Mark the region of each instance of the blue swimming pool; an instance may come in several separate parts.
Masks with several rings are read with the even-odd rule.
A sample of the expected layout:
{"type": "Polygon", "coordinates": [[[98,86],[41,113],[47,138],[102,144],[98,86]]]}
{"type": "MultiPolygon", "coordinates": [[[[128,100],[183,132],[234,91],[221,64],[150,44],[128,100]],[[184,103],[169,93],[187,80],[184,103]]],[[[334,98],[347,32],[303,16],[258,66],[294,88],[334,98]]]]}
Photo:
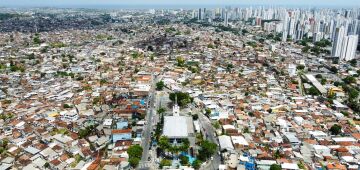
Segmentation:
{"type": "Polygon", "coordinates": [[[187,153],[185,152],[181,152],[180,156],[181,155],[182,156],[186,156],[187,157],[190,164],[192,164],[196,159],[197,158],[193,157],[187,153]]]}

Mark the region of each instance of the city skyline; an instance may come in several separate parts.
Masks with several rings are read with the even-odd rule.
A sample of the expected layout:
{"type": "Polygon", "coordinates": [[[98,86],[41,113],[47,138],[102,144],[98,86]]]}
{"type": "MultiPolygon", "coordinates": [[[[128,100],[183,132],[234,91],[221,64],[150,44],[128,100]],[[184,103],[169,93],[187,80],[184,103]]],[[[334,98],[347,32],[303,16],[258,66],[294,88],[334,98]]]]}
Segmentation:
{"type": "Polygon", "coordinates": [[[149,0],[0,0],[0,170],[22,169],[41,170],[69,169],[104,170],[176,170],[226,170],[230,169],[263,170],[360,170],[360,9],[358,0],[317,0],[185,0],[179,1],[149,0]]]}
{"type": "Polygon", "coordinates": [[[56,6],[64,7],[62,6],[71,7],[85,7],[95,5],[106,6],[110,5],[125,6],[184,6],[199,6],[204,5],[208,6],[237,5],[256,5],[287,6],[318,7],[350,7],[348,6],[357,7],[357,0],[347,0],[346,2],[338,0],[325,1],[325,0],[316,1],[308,0],[300,1],[290,0],[292,1],[284,0],[254,0],[256,1],[246,0],[241,1],[235,0],[228,0],[224,1],[214,0],[204,0],[192,1],[188,0],[178,1],[174,1],[170,2],[165,0],[154,0],[150,1],[140,0],[135,0],[131,1],[127,0],[123,1],[113,0],[100,1],[96,0],[77,0],[73,1],[67,0],[56,0],[52,1],[46,0],[34,0],[30,1],[24,0],[4,0],[0,2],[0,6],[11,7],[15,6],[28,7],[32,7],[36,6],[40,7],[47,6],[51,6],[58,7],[56,6]]]}

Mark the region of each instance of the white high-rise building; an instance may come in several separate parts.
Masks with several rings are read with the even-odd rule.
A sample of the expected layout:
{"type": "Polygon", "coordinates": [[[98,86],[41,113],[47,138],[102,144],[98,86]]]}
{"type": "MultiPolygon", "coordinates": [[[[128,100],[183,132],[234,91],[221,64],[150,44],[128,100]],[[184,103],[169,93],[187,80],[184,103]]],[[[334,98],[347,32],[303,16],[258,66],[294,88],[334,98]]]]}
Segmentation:
{"type": "Polygon", "coordinates": [[[340,58],[342,60],[348,61],[354,59],[356,54],[356,52],[358,41],[358,35],[349,35],[344,37],[343,42],[340,58]]]}
{"type": "Polygon", "coordinates": [[[224,18],[224,26],[226,26],[227,28],[228,24],[228,12],[226,10],[224,18]]]}
{"type": "Polygon", "coordinates": [[[336,28],[335,33],[334,41],[332,49],[332,56],[335,57],[340,57],[341,52],[343,43],[343,41],[345,34],[345,30],[343,26],[339,27],[341,28],[336,28]]]}

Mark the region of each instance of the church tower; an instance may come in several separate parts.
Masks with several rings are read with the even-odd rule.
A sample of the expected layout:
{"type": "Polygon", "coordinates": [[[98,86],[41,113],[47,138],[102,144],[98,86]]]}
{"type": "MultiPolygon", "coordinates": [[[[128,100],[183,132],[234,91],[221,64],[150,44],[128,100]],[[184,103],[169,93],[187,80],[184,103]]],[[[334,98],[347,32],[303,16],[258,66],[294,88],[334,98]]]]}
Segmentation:
{"type": "Polygon", "coordinates": [[[180,113],[180,108],[177,103],[177,95],[175,95],[175,103],[173,107],[173,116],[181,116],[179,115],[180,113]]]}

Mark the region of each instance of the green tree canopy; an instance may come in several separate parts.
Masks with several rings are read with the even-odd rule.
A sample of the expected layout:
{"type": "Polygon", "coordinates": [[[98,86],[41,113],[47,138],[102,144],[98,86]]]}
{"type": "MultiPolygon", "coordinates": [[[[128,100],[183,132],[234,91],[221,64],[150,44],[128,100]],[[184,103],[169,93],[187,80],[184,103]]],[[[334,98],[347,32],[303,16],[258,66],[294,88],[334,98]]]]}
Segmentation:
{"type": "Polygon", "coordinates": [[[143,148],[139,145],[133,145],[129,147],[127,151],[127,152],[129,156],[130,157],[134,157],[141,158],[143,150],[143,148]]]}
{"type": "Polygon", "coordinates": [[[177,66],[182,67],[186,66],[185,65],[185,59],[182,57],[178,57],[176,58],[177,64],[177,66]]]}
{"type": "Polygon", "coordinates": [[[129,160],[130,167],[131,165],[133,168],[137,167],[140,161],[140,159],[136,157],[130,157],[129,160]]]}
{"type": "Polygon", "coordinates": [[[298,65],[296,68],[299,70],[302,70],[306,67],[303,65],[298,65]]]}
{"type": "Polygon", "coordinates": [[[191,97],[190,96],[188,93],[178,92],[174,92],[176,93],[170,93],[169,97],[171,101],[175,102],[175,98],[177,98],[177,104],[182,107],[185,106],[190,103],[193,102],[193,98],[191,97]]]}
{"type": "Polygon", "coordinates": [[[170,144],[169,140],[166,136],[162,136],[159,140],[159,147],[164,150],[168,150],[170,148],[170,144]]]}
{"type": "Polygon", "coordinates": [[[214,154],[215,154],[217,150],[217,146],[216,144],[211,142],[207,140],[205,140],[201,142],[200,147],[199,154],[198,158],[203,161],[204,161],[209,158],[214,154]]]}
{"type": "Polygon", "coordinates": [[[180,155],[180,161],[181,165],[186,166],[190,163],[189,162],[188,157],[182,155],[181,157],[180,155]]]}
{"type": "Polygon", "coordinates": [[[163,90],[163,89],[165,86],[164,82],[162,81],[160,81],[156,83],[156,90],[160,91],[163,90]]]}
{"type": "Polygon", "coordinates": [[[320,95],[320,93],[315,87],[312,87],[308,90],[308,94],[315,96],[320,95]]]}
{"type": "Polygon", "coordinates": [[[160,168],[164,167],[165,166],[171,166],[171,160],[166,159],[162,159],[164,160],[161,160],[160,164],[160,168]]]}
{"type": "Polygon", "coordinates": [[[281,166],[277,164],[273,164],[270,166],[270,170],[282,170],[281,166]]]}
{"type": "Polygon", "coordinates": [[[201,161],[197,159],[198,160],[195,160],[192,164],[193,168],[195,169],[199,169],[201,166],[202,161],[201,163],[201,161]]]}
{"type": "Polygon", "coordinates": [[[344,81],[344,82],[348,84],[355,83],[356,83],[356,79],[352,76],[348,76],[342,80],[344,81]]]}
{"type": "Polygon", "coordinates": [[[341,133],[341,131],[342,127],[340,125],[336,124],[335,124],[330,128],[329,132],[330,131],[332,135],[337,135],[341,133]]]}
{"type": "Polygon", "coordinates": [[[356,67],[357,63],[357,60],[355,59],[354,59],[350,60],[350,62],[351,66],[356,67]]]}

